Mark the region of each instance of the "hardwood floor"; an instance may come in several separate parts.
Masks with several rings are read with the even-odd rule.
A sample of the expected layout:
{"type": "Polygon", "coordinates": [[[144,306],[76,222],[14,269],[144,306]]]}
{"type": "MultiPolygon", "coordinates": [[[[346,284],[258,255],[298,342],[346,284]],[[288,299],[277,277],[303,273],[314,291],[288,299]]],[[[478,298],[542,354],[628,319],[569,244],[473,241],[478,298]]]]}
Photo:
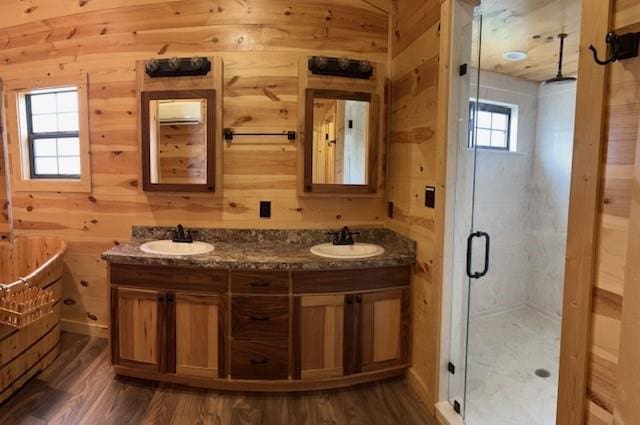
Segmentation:
{"type": "Polygon", "coordinates": [[[404,380],[398,379],[346,389],[308,393],[285,394],[223,393],[117,377],[113,375],[109,362],[107,340],[63,332],[61,353],[54,363],[13,396],[0,406],[0,425],[27,424],[33,425],[50,424],[124,425],[129,424],[239,424],[286,425],[321,424],[404,425],[421,424],[434,425],[435,421],[426,411],[423,405],[404,380]]]}

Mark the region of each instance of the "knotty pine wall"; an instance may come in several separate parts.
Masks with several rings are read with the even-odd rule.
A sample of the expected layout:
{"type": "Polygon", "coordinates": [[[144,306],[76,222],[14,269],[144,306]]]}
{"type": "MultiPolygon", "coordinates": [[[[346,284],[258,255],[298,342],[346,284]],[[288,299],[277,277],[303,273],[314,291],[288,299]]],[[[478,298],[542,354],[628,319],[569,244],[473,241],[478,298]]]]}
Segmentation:
{"type": "MultiPolygon", "coordinates": [[[[593,295],[591,345],[587,394],[587,423],[595,425],[612,424],[616,403],[617,376],[625,372],[617,369],[620,352],[623,301],[625,278],[625,269],[629,273],[627,262],[634,169],[637,148],[640,138],[640,58],[609,65],[603,159],[603,176],[600,199],[600,219],[598,239],[598,251],[595,287],[593,295]]],[[[613,27],[618,34],[640,31],[640,9],[638,0],[615,0],[614,5],[613,27]]]]}
{"type": "Polygon", "coordinates": [[[88,72],[93,193],[77,194],[14,192],[12,196],[13,227],[15,234],[37,234],[59,235],[70,245],[65,260],[63,317],[68,327],[100,329],[107,325],[106,270],[98,255],[105,250],[129,237],[131,224],[225,227],[323,227],[360,224],[383,225],[386,212],[385,199],[303,198],[296,197],[296,148],[284,139],[255,140],[240,138],[224,148],[224,188],[222,198],[209,195],[170,196],[140,192],[137,177],[139,168],[135,82],[135,61],[152,57],[207,55],[224,58],[224,125],[240,131],[257,130],[272,131],[295,130],[297,125],[298,61],[301,55],[320,54],[367,59],[379,63],[384,71],[388,62],[388,13],[364,0],[228,0],[204,1],[115,0],[107,2],[68,0],[33,0],[4,2],[0,16],[0,77],[4,79],[53,76],[80,71],[88,72]],[[258,219],[259,200],[272,200],[272,220],[258,219]]]}
{"type": "MultiPolygon", "coordinates": [[[[9,235],[9,206],[7,190],[6,174],[5,169],[3,144],[0,141],[0,243],[2,243],[8,239],[9,235]]],[[[0,120],[0,136],[2,133],[2,123],[0,120]]]]}
{"type": "Polygon", "coordinates": [[[441,281],[440,277],[442,241],[438,235],[443,224],[441,214],[444,208],[443,173],[441,157],[445,149],[444,143],[437,142],[436,126],[438,99],[438,72],[440,0],[403,0],[395,2],[392,32],[392,58],[391,62],[392,88],[390,151],[389,199],[394,202],[394,218],[388,221],[389,227],[410,237],[418,242],[417,264],[413,278],[412,294],[413,320],[412,377],[428,408],[432,412],[438,397],[438,375],[441,281]],[[438,209],[424,208],[424,189],[426,185],[438,187],[437,201],[438,209]]]}

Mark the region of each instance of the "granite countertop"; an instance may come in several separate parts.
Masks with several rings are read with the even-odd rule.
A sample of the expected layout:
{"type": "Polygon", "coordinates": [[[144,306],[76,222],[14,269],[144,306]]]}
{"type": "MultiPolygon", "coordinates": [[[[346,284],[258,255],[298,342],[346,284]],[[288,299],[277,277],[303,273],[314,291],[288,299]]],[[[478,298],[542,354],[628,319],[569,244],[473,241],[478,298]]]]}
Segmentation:
{"type": "Polygon", "coordinates": [[[245,229],[190,229],[194,240],[211,243],[215,249],[211,253],[193,256],[170,256],[145,253],[139,248],[143,243],[153,240],[172,239],[175,228],[134,226],[132,232],[132,240],[116,246],[102,254],[102,259],[112,263],[123,264],[156,265],[222,269],[304,270],[351,269],[406,265],[415,263],[416,251],[415,242],[388,229],[376,228],[360,228],[354,227],[352,231],[357,231],[361,234],[353,238],[358,242],[375,243],[385,248],[385,252],[378,256],[359,259],[336,259],[319,257],[311,253],[310,249],[313,245],[331,241],[327,233],[334,229],[310,230],[267,230],[245,229]]]}

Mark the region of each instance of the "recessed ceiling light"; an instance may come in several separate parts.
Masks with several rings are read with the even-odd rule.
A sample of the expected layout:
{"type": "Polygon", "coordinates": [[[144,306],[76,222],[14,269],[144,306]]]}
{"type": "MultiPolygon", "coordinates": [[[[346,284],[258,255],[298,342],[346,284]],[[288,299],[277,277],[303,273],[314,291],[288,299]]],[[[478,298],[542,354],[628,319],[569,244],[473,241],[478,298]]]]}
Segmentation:
{"type": "Polygon", "coordinates": [[[528,58],[528,54],[526,52],[520,51],[508,51],[503,54],[503,58],[510,61],[520,61],[524,60],[528,58]]]}

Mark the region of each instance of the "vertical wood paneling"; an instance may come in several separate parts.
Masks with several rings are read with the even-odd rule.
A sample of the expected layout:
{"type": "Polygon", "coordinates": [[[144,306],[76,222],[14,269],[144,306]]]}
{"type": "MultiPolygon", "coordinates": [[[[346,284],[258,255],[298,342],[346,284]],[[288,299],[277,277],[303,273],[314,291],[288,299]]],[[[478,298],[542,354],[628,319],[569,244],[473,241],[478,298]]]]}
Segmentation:
{"type": "Polygon", "coordinates": [[[609,1],[583,0],[582,5],[580,47],[580,55],[576,104],[575,125],[572,161],[571,192],[570,196],[564,283],[557,420],[557,424],[583,424],[585,415],[585,394],[589,397],[591,384],[595,382],[593,374],[588,374],[589,365],[592,360],[589,352],[590,335],[600,322],[592,314],[592,299],[596,278],[594,265],[597,261],[597,239],[599,216],[599,195],[598,190],[601,186],[602,136],[606,127],[603,120],[605,114],[607,69],[598,65],[590,58],[587,46],[592,44],[601,50],[606,47],[604,37],[609,29],[609,21],[611,10],[609,1]]]}
{"type": "MultiPolygon", "coordinates": [[[[622,197],[628,206],[624,217],[628,222],[626,229],[627,237],[624,274],[622,294],[614,299],[622,304],[621,313],[617,309],[615,317],[619,324],[619,343],[617,368],[612,368],[616,375],[611,376],[612,383],[607,394],[613,396],[613,423],[617,425],[630,425],[640,422],[640,379],[639,362],[640,338],[638,332],[640,317],[638,306],[640,301],[640,149],[640,60],[636,58],[612,67],[610,87],[610,125],[609,145],[614,149],[618,146],[629,155],[616,161],[615,167],[624,167],[625,171],[622,197]]],[[[635,13],[633,26],[625,28],[625,32],[640,32],[640,16],[635,13]]],[[[631,9],[622,8],[625,13],[631,9]]]]}
{"type": "MultiPolygon", "coordinates": [[[[448,51],[448,38],[441,40],[440,25],[441,1],[403,0],[394,2],[392,45],[391,132],[390,138],[388,198],[394,203],[394,218],[389,220],[389,227],[417,241],[417,263],[414,269],[412,287],[412,375],[431,413],[438,398],[438,365],[439,353],[441,278],[443,239],[442,229],[443,224],[446,134],[438,131],[438,121],[439,101],[447,101],[447,93],[442,93],[440,74],[448,64],[448,58],[439,58],[441,49],[448,51]],[[424,208],[424,186],[438,187],[436,209],[424,208]]],[[[447,11],[448,2],[441,9],[447,11]]],[[[440,118],[447,118],[445,113],[440,118]]]]}
{"type": "MultiPolygon", "coordinates": [[[[605,124],[605,142],[602,164],[604,177],[601,185],[600,206],[599,240],[596,278],[592,309],[591,350],[587,391],[587,422],[595,424],[629,424],[638,422],[637,373],[637,338],[631,336],[637,332],[637,299],[634,295],[637,275],[637,250],[634,242],[637,238],[637,212],[632,206],[637,188],[637,171],[638,163],[637,146],[640,141],[639,59],[610,64],[607,85],[607,110],[605,124]]],[[[637,1],[615,0],[613,4],[615,29],[634,25],[619,32],[640,31],[640,15],[637,1]]]]}
{"type": "MultiPolygon", "coordinates": [[[[298,130],[298,64],[300,57],[319,53],[372,60],[387,69],[388,14],[375,3],[358,0],[301,1],[273,0],[221,0],[214,3],[205,0],[84,2],[60,1],[31,0],[29,6],[14,0],[3,6],[0,21],[0,78],[7,81],[20,78],[50,78],[79,71],[88,73],[91,146],[92,194],[63,194],[51,192],[14,192],[11,197],[16,234],[44,233],[63,237],[70,245],[65,259],[64,292],[71,301],[63,306],[63,318],[68,321],[107,327],[106,269],[98,254],[129,237],[131,224],[224,227],[324,227],[351,224],[384,224],[385,199],[328,199],[298,198],[296,194],[296,146],[283,139],[265,138],[239,138],[224,146],[224,184],[222,196],[191,194],[179,197],[140,192],[138,179],[140,164],[138,144],[135,61],[157,56],[215,56],[224,61],[224,127],[233,127],[237,132],[298,130]],[[258,219],[260,200],[272,201],[272,220],[258,219]]],[[[0,214],[0,234],[7,230],[4,214],[0,214]]]]}

